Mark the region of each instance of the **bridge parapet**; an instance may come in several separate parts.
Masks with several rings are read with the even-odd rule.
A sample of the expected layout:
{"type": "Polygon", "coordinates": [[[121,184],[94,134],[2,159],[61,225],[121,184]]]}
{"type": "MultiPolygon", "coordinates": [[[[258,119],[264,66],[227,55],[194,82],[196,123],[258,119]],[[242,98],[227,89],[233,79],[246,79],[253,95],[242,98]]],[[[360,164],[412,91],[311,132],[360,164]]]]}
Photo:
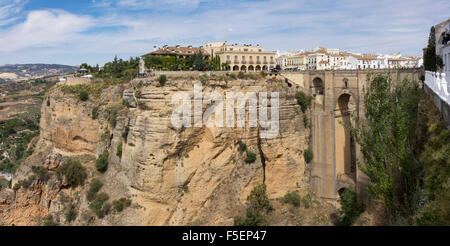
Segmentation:
{"type": "Polygon", "coordinates": [[[447,126],[450,127],[450,74],[426,71],[425,74],[425,91],[427,91],[433,99],[434,103],[441,113],[444,119],[447,123],[447,126]]]}
{"type": "Polygon", "coordinates": [[[447,104],[450,105],[450,75],[445,76],[447,75],[444,73],[426,71],[425,78],[425,84],[447,104]]]}

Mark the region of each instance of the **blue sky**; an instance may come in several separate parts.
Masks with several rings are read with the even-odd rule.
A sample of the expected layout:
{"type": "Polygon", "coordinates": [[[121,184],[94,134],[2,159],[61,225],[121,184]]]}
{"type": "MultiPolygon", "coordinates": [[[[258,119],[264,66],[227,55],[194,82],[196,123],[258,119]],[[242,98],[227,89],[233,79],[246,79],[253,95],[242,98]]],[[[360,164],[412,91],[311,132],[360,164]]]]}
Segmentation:
{"type": "Polygon", "coordinates": [[[52,63],[76,65],[85,62],[92,64],[102,64],[112,59],[116,55],[123,58],[138,56],[151,51],[153,46],[172,45],[202,45],[206,42],[225,41],[231,43],[260,44],[267,50],[296,50],[321,46],[365,53],[387,53],[400,52],[406,55],[421,55],[422,49],[426,44],[430,27],[450,17],[450,2],[446,0],[379,0],[375,1],[347,0],[317,0],[313,1],[293,0],[100,0],[0,0],[0,64],[31,63],[52,63]]]}

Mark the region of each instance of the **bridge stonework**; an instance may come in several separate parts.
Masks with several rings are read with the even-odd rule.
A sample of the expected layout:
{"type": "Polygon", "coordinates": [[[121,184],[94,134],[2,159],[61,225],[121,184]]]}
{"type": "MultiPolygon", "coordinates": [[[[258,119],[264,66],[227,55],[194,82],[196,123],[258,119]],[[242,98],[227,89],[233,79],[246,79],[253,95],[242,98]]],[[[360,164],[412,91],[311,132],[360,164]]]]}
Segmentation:
{"type": "Polygon", "coordinates": [[[364,111],[363,97],[364,91],[367,87],[367,79],[369,74],[381,73],[390,76],[394,82],[408,78],[416,82],[424,71],[417,69],[403,69],[401,70],[347,70],[325,71],[305,71],[281,73],[281,76],[313,96],[311,120],[312,124],[311,130],[312,140],[309,146],[315,155],[311,164],[312,189],[318,196],[335,202],[339,197],[339,192],[344,188],[353,188],[361,195],[363,199],[367,199],[366,186],[369,180],[356,165],[362,158],[359,148],[349,130],[343,125],[352,123],[354,114],[359,114],[364,111]]]}

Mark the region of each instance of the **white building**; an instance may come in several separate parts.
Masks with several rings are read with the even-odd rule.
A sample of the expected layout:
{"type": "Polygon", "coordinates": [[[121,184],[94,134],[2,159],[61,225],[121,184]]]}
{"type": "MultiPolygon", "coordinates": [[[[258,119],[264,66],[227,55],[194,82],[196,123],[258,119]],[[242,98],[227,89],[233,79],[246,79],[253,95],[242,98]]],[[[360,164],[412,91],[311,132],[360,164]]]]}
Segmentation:
{"type": "Polygon", "coordinates": [[[393,54],[378,54],[374,55],[370,54],[363,54],[346,52],[342,52],[337,49],[332,49],[321,47],[317,47],[304,52],[300,52],[296,54],[287,52],[283,53],[277,57],[276,62],[283,70],[303,70],[307,69],[312,70],[342,70],[365,69],[386,69],[409,68],[417,68],[423,66],[423,58],[419,57],[403,56],[399,53],[393,54]]]}

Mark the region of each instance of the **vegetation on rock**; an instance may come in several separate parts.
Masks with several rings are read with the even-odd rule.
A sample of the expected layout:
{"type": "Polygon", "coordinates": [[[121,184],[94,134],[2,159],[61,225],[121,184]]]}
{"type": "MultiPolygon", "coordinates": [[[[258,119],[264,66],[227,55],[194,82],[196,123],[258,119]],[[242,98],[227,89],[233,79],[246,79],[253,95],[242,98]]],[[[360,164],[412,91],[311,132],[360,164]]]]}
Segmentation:
{"type": "Polygon", "coordinates": [[[311,104],[312,97],[306,95],[304,92],[300,91],[301,92],[297,92],[296,95],[297,102],[300,106],[303,113],[305,113],[308,108],[311,104]]]}
{"type": "Polygon", "coordinates": [[[364,209],[362,205],[358,202],[357,195],[357,193],[351,189],[345,188],[340,195],[340,199],[337,201],[340,203],[341,207],[340,212],[341,216],[342,216],[340,220],[336,225],[341,226],[348,226],[352,225],[358,216],[362,213],[364,209]]]}
{"type": "Polygon", "coordinates": [[[307,149],[305,149],[303,155],[304,153],[304,156],[305,162],[309,164],[313,159],[313,153],[311,149],[309,148],[307,149]]]}
{"type": "Polygon", "coordinates": [[[268,226],[268,221],[266,215],[274,210],[270,202],[266,192],[266,184],[261,184],[254,187],[247,199],[248,205],[245,216],[239,216],[234,218],[234,226],[268,226]]]}
{"type": "Polygon", "coordinates": [[[108,167],[108,163],[109,153],[107,149],[105,149],[101,155],[97,158],[96,163],[96,168],[99,172],[103,173],[107,171],[108,167]]]}
{"type": "Polygon", "coordinates": [[[298,192],[294,191],[286,193],[284,197],[282,199],[281,197],[281,202],[284,203],[291,204],[297,207],[300,206],[301,201],[301,197],[298,192]]]}
{"type": "Polygon", "coordinates": [[[254,163],[256,160],[256,154],[252,152],[248,151],[247,150],[247,155],[244,161],[249,164],[252,163],[254,163]]]}
{"type": "Polygon", "coordinates": [[[124,209],[130,206],[131,204],[131,200],[126,198],[121,198],[118,200],[114,200],[112,203],[112,205],[113,207],[116,212],[120,212],[124,209]]]}
{"type": "Polygon", "coordinates": [[[57,173],[59,178],[60,178],[64,177],[66,182],[69,186],[76,187],[83,184],[85,180],[87,177],[86,169],[81,165],[80,161],[73,159],[68,159],[58,168],[57,173]]]}

